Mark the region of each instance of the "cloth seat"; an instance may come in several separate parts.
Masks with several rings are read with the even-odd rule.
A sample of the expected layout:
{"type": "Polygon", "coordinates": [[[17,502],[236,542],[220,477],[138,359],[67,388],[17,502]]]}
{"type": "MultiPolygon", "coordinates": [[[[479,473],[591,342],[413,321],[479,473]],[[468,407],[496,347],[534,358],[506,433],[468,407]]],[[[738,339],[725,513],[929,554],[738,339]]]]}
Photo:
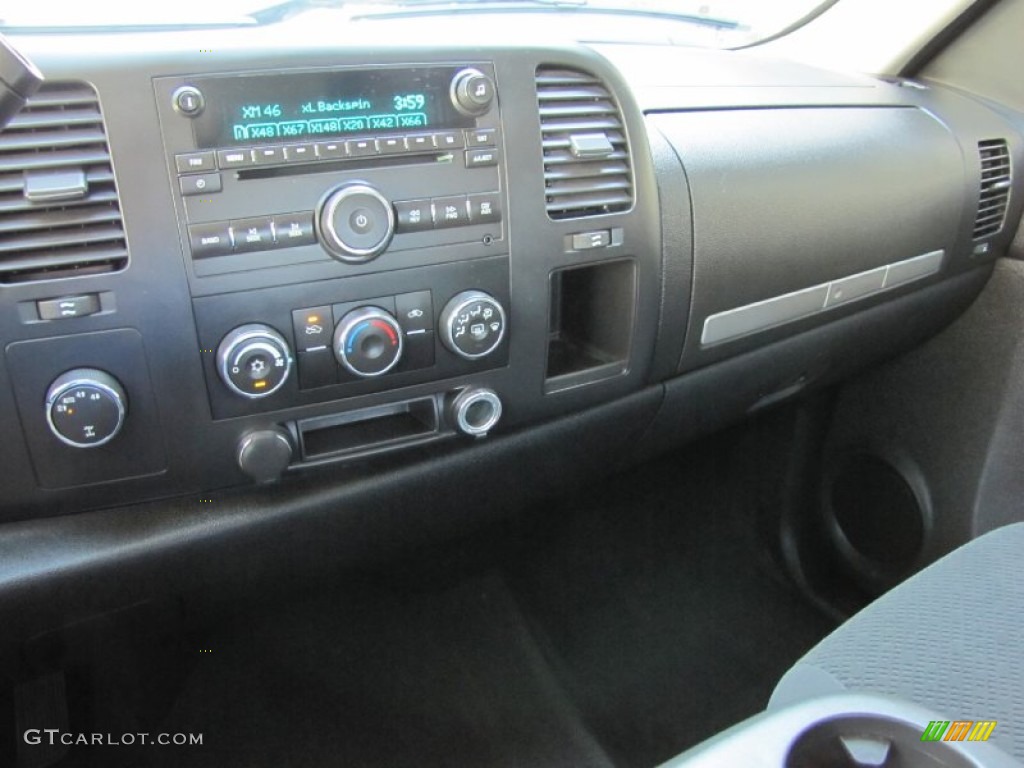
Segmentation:
{"type": "Polygon", "coordinates": [[[817,696],[846,692],[887,694],[930,708],[949,720],[997,720],[990,741],[1024,762],[1024,530],[1024,522],[994,530],[957,549],[882,596],[840,626],[804,656],[781,678],[769,702],[769,712],[817,696]]]}

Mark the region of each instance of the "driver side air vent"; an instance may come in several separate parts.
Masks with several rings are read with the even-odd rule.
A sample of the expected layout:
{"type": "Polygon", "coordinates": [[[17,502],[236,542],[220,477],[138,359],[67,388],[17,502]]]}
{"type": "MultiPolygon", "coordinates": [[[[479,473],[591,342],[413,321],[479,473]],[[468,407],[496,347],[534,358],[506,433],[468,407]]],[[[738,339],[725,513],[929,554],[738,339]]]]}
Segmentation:
{"type": "Polygon", "coordinates": [[[981,186],[978,210],[972,236],[976,240],[997,234],[1003,227],[1008,207],[1011,185],[1011,164],[1006,139],[979,141],[979,150],[981,162],[981,186]]]}
{"type": "Polygon", "coordinates": [[[8,284],[118,271],[127,266],[128,254],[113,171],[97,93],[86,83],[46,83],[0,134],[0,283],[8,284]]]}
{"type": "Polygon", "coordinates": [[[549,217],[556,220],[590,216],[629,210],[633,201],[632,178],[627,140],[620,111],[613,96],[602,82],[590,74],[566,68],[540,67],[536,73],[536,86],[541,127],[547,212],[549,217]]]}

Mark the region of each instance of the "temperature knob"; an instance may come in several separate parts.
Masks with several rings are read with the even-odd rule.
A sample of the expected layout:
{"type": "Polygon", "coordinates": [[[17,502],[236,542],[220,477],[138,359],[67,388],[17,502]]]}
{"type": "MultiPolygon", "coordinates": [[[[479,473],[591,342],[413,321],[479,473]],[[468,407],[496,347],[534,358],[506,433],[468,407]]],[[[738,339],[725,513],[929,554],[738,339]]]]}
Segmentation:
{"type": "Polygon", "coordinates": [[[60,376],[51,384],[46,397],[46,414],[49,427],[55,436],[65,444],[77,448],[90,448],[103,445],[113,440],[122,428],[126,414],[126,395],[119,382],[112,376],[100,370],[82,368],[69,371],[60,376]]]}
{"type": "Polygon", "coordinates": [[[397,321],[391,314],[377,307],[362,307],[346,314],[339,323],[334,333],[334,349],[336,358],[350,372],[361,377],[379,376],[392,370],[400,360],[403,350],[402,330],[397,321]]]}
{"type": "Polygon", "coordinates": [[[440,329],[442,342],[453,353],[465,359],[479,359],[493,352],[503,340],[506,329],[506,319],[503,307],[495,298],[481,291],[469,290],[458,294],[449,301],[441,314],[440,329]]]}
{"type": "Polygon", "coordinates": [[[488,111],[494,99],[495,93],[494,83],[489,77],[478,70],[470,68],[459,71],[453,79],[450,88],[450,94],[452,102],[456,109],[463,114],[470,116],[480,116],[488,111]]]}
{"type": "Polygon", "coordinates": [[[252,399],[265,397],[277,391],[286,381],[291,371],[292,359],[289,346],[281,334],[268,326],[260,324],[249,324],[237,328],[228,333],[220,343],[217,353],[218,372],[225,385],[237,395],[252,399]]]}

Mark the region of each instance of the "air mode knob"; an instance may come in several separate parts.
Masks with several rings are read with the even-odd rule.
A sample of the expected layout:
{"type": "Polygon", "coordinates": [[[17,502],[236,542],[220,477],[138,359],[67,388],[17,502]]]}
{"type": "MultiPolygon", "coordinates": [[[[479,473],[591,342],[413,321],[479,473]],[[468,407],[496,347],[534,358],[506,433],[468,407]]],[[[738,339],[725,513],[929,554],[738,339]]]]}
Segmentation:
{"type": "Polygon", "coordinates": [[[57,378],[49,387],[46,397],[46,416],[49,427],[55,436],[66,445],[76,448],[91,448],[101,446],[113,440],[121,430],[126,416],[126,395],[120,383],[108,373],[94,369],[82,368],[68,371],[57,378]]]}
{"type": "Polygon", "coordinates": [[[460,71],[454,76],[450,88],[450,94],[453,105],[459,112],[468,116],[478,116],[484,114],[491,108],[495,95],[495,89],[493,81],[486,75],[476,69],[468,68],[460,71]]]}
{"type": "Polygon", "coordinates": [[[286,382],[292,367],[292,358],[289,345],[282,335],[272,328],[261,324],[248,324],[236,328],[227,334],[218,346],[217,357],[218,373],[226,386],[234,393],[244,398],[253,399],[265,397],[277,391],[286,382]]]}
{"type": "Polygon", "coordinates": [[[336,327],[334,337],[334,350],[337,360],[350,372],[361,377],[373,377],[387,373],[395,367],[401,358],[403,350],[402,330],[396,319],[388,312],[378,307],[368,306],[353,310],[345,315],[336,327]]]}
{"type": "Polygon", "coordinates": [[[503,306],[492,296],[479,290],[470,290],[459,293],[448,302],[441,313],[440,332],[442,343],[453,353],[465,359],[473,360],[485,357],[497,348],[505,336],[507,323],[503,306]]]}
{"type": "Polygon", "coordinates": [[[377,257],[387,248],[393,236],[395,228],[395,214],[391,203],[383,194],[373,187],[361,182],[338,187],[327,194],[321,202],[317,219],[317,227],[320,243],[335,259],[350,263],[365,263],[377,257]]]}

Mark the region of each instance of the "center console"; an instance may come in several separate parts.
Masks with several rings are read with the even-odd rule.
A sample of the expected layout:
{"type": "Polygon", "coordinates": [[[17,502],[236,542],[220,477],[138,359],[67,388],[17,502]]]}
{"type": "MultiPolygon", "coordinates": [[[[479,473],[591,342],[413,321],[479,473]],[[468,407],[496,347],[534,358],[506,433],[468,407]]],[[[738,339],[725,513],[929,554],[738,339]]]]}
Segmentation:
{"type": "Polygon", "coordinates": [[[508,247],[503,213],[506,209],[501,113],[496,102],[493,64],[417,65],[371,68],[327,68],[285,74],[253,73],[158,79],[155,84],[169,167],[177,182],[175,200],[182,239],[186,244],[199,340],[214,419],[225,418],[383,391],[505,365],[508,359],[508,247]],[[263,272],[272,285],[240,293],[235,275],[263,272]]]}
{"type": "MultiPolygon", "coordinates": [[[[205,70],[152,61],[134,78],[125,67],[90,84],[50,83],[37,109],[53,103],[55,123],[90,100],[105,159],[75,148],[73,172],[25,172],[58,207],[77,194],[78,171],[104,225],[124,239],[119,258],[59,272],[52,266],[0,275],[19,317],[5,356],[31,462],[9,480],[8,495],[32,505],[67,502],[69,510],[271,480],[307,467],[367,459],[460,436],[468,440],[607,401],[643,387],[657,324],[659,242],[657,201],[641,116],[612,68],[593,54],[492,49],[484,56],[451,50],[303,53],[286,65],[261,69],[259,57],[225,57],[205,70]],[[120,111],[128,96],[153,105],[152,113],[120,111]]],[[[3,460],[25,460],[11,449],[3,460]]]]}

